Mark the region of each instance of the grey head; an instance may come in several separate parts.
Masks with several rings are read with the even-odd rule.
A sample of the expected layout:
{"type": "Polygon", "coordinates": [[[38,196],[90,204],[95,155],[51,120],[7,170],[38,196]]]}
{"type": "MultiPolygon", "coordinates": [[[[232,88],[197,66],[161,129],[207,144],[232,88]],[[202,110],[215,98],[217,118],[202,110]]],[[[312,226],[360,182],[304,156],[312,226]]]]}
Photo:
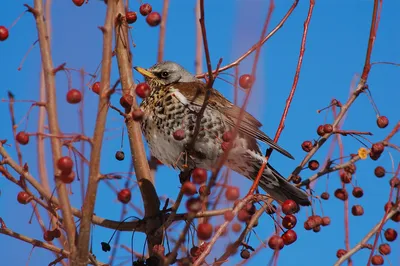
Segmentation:
{"type": "Polygon", "coordinates": [[[158,63],[147,69],[144,69],[140,67],[135,67],[135,69],[144,76],[149,85],[153,87],[163,85],[168,85],[177,82],[199,82],[199,80],[189,72],[180,65],[174,62],[170,61],[164,61],[159,63],[158,63]]]}

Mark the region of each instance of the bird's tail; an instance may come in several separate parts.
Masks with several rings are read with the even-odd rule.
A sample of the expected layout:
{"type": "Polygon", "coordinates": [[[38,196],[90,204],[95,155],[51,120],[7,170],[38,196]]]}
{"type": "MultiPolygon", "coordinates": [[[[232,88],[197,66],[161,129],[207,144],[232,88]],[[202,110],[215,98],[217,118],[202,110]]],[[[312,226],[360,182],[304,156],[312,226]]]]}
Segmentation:
{"type": "Polygon", "coordinates": [[[281,203],[288,199],[292,199],[298,204],[302,206],[307,206],[311,204],[309,200],[306,192],[296,187],[290,183],[272,167],[268,164],[259,182],[259,186],[265,191],[273,198],[277,201],[281,203]],[[271,180],[276,181],[271,183],[271,180]]]}

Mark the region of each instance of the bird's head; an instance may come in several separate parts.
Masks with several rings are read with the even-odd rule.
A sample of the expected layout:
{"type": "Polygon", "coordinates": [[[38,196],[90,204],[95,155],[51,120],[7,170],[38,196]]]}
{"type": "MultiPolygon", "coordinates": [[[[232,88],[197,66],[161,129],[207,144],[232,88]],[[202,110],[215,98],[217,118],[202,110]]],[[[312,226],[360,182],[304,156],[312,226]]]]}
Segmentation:
{"type": "Polygon", "coordinates": [[[139,67],[134,67],[134,69],[144,76],[146,82],[151,86],[149,87],[155,88],[164,85],[168,85],[177,82],[195,82],[199,80],[181,66],[179,64],[169,61],[165,61],[156,64],[151,67],[146,69],[139,67]]]}

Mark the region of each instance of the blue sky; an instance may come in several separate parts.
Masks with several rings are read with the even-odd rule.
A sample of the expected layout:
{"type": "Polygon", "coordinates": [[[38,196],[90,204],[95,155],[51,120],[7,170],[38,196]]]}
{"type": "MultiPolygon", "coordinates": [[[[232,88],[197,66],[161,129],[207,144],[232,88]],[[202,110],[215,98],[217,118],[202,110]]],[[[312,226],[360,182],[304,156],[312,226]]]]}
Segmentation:
{"type": "MultiPolygon", "coordinates": [[[[297,90],[279,143],[293,154],[296,160],[289,160],[275,152],[269,162],[286,177],[305,155],[300,146],[303,141],[317,138],[317,125],[332,122],[332,114],[317,114],[316,110],[328,105],[333,97],[345,103],[354,76],[361,73],[365,58],[373,0],[330,1],[317,1],[310,26],[304,61],[297,90]]],[[[272,137],[275,133],[295,72],[304,22],[308,7],[308,1],[300,1],[299,5],[281,30],[263,46],[257,74],[257,79],[248,109],[263,123],[263,130],[272,137]]],[[[68,67],[94,72],[101,60],[102,36],[97,26],[104,24],[105,6],[101,1],[92,0],[79,9],[69,1],[54,1],[52,11],[53,28],[52,51],[55,66],[66,61],[68,67]]],[[[268,8],[268,2],[259,0],[232,0],[206,1],[206,23],[212,62],[214,66],[223,57],[223,65],[236,59],[258,40],[268,8]]],[[[25,14],[11,30],[9,40],[0,43],[0,99],[6,99],[8,89],[15,94],[16,99],[38,99],[40,59],[38,46],[34,47],[25,62],[21,71],[17,70],[22,58],[37,37],[34,20],[30,14],[25,14]]],[[[296,243],[283,249],[277,265],[332,265],[336,259],[336,250],[344,247],[343,203],[333,197],[322,205],[324,214],[331,217],[332,225],[322,229],[320,233],[307,232],[301,227],[307,212],[304,208],[298,216],[300,224],[296,227],[299,238],[296,243]]],[[[373,131],[372,142],[383,139],[399,119],[398,100],[400,96],[398,81],[399,67],[378,64],[372,68],[368,83],[381,114],[388,116],[391,122],[387,129],[377,129],[375,122],[375,114],[366,96],[361,96],[351,108],[344,125],[345,130],[373,131]]],[[[365,196],[357,200],[351,197],[350,204],[363,204],[366,214],[361,217],[350,216],[350,242],[353,247],[383,215],[383,207],[389,193],[388,178],[378,179],[372,173],[377,164],[392,170],[392,162],[389,153],[385,153],[378,162],[366,160],[357,164],[356,181],[364,190],[365,196]]],[[[165,59],[177,61],[189,70],[194,72],[195,34],[194,1],[171,1],[167,24],[165,59]]],[[[400,62],[400,38],[398,33],[400,1],[384,1],[380,25],[371,61],[400,62]]],[[[0,215],[11,229],[32,237],[41,238],[36,221],[27,224],[32,211],[30,207],[18,204],[15,199],[19,188],[0,177],[0,215]]],[[[149,67],[156,61],[159,28],[149,28],[141,15],[133,26],[132,35],[137,48],[132,49],[134,65],[149,67]]],[[[117,162],[113,154],[119,149],[123,122],[116,112],[110,111],[102,154],[101,172],[128,172],[129,161],[117,162]]],[[[56,78],[57,83],[59,120],[62,131],[78,132],[77,106],[66,104],[67,78],[60,72],[56,78]]],[[[5,236],[0,236],[0,250],[0,256],[5,265],[26,265],[31,246],[5,236]]],[[[95,210],[97,215],[115,220],[119,219],[121,208],[114,193],[105,185],[101,183],[95,210]]],[[[174,199],[180,189],[176,171],[162,166],[156,176],[156,188],[160,196],[168,196],[174,199]]],[[[98,97],[87,88],[85,99],[85,131],[92,135],[98,97]]],[[[12,1],[0,10],[0,24],[8,27],[23,10],[23,1],[12,1]]],[[[93,249],[98,259],[106,263],[109,255],[100,251],[100,241],[107,241],[113,231],[94,226],[93,249]]],[[[7,102],[0,104],[1,119],[0,139],[7,139],[13,144],[7,102]]],[[[37,175],[36,147],[33,138],[28,146],[21,148],[33,174],[37,175]]],[[[42,265],[54,259],[47,251],[35,248],[28,265],[42,265]]],[[[291,5],[292,1],[277,1],[270,26],[276,25],[291,5]]],[[[272,220],[264,216],[256,232],[262,239],[266,239],[274,229],[272,220]]],[[[268,248],[249,261],[249,265],[266,265],[272,253],[268,248]]],[[[346,154],[355,153],[361,144],[351,137],[343,137],[346,154]]],[[[233,99],[233,87],[219,80],[214,84],[228,99],[233,99]]],[[[252,183],[234,173],[230,182],[241,187],[243,194],[252,183]]],[[[364,249],[354,256],[355,265],[364,265],[370,252],[364,249]]],[[[330,175],[328,192],[332,193],[340,185],[338,173],[330,175]]],[[[29,103],[16,103],[17,122],[22,118],[29,108],[29,103]]],[[[32,110],[27,128],[28,132],[36,132],[37,109],[32,110]]],[[[80,206],[79,183],[72,185],[74,193],[70,198],[75,208],[80,206]]],[[[240,73],[250,72],[253,60],[252,55],[240,65],[240,73]]],[[[314,157],[321,162],[325,159],[328,149],[326,144],[314,157]]],[[[137,233],[135,240],[135,250],[142,250],[144,238],[137,233]]],[[[324,192],[327,178],[322,178],[316,185],[317,193],[324,192]]],[[[150,1],[155,11],[161,12],[163,1],[150,1]]],[[[136,189],[133,193],[133,202],[141,207],[140,193],[136,189]]],[[[119,262],[130,257],[122,248],[117,254],[119,262]]],[[[130,233],[123,233],[121,243],[130,246],[130,233]]],[[[79,74],[73,73],[72,86],[80,86],[79,74]]],[[[112,84],[118,77],[115,59],[113,63],[112,84]]],[[[227,239],[222,239],[212,256],[223,249],[227,239]]],[[[400,264],[399,256],[390,255],[392,265],[400,264]]],[[[130,9],[138,11],[138,1],[130,1],[130,9]]],[[[260,243],[253,234],[249,243],[256,247],[260,243]]],[[[391,150],[395,166],[398,162],[398,155],[391,150]]],[[[125,137],[124,152],[129,155],[129,147],[125,137]]],[[[301,175],[305,178],[312,175],[311,171],[304,171],[301,175]]],[[[398,241],[392,244],[392,252],[399,248],[398,241]]],[[[111,101],[118,106],[119,96],[114,96],[111,101]]],[[[10,153],[16,158],[15,150],[9,146],[10,153]]],[[[122,187],[124,182],[115,182],[116,187],[122,187]]],[[[238,262],[238,258],[233,258],[228,265],[238,262]]],[[[400,138],[396,136],[392,142],[399,143],[400,138]]],[[[387,225],[399,229],[393,222],[387,225]]],[[[333,157],[339,157],[337,148],[333,157]]],[[[142,80],[135,72],[135,79],[142,80]]],[[[129,215],[136,215],[131,209],[129,215]]]]}

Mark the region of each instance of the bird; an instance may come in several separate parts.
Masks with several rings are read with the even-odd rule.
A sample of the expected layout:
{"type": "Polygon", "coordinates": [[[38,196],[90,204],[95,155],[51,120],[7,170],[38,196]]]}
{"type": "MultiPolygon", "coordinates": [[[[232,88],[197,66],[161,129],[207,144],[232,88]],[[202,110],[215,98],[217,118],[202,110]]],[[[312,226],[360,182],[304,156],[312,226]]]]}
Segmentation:
{"type": "MultiPolygon", "coordinates": [[[[224,137],[231,136],[228,132],[233,132],[240,113],[241,108],[231,102],[214,88],[208,89],[207,84],[197,78],[177,63],[170,61],[162,61],[146,69],[138,66],[133,68],[142,75],[150,88],[150,93],[148,97],[144,98],[139,107],[144,113],[141,123],[142,132],[147,142],[152,155],[164,164],[179,170],[201,168],[208,170],[214,169],[224,152],[224,137]],[[187,155],[186,150],[190,144],[195,133],[197,116],[202,106],[207,93],[209,93],[208,103],[200,121],[200,127],[191,153],[187,155]]],[[[224,165],[250,180],[254,180],[265,159],[261,151],[257,141],[263,142],[287,157],[294,159],[290,153],[281,147],[259,129],[263,125],[245,110],[235,138],[230,140],[233,144],[224,165]]],[[[298,204],[304,206],[311,205],[306,192],[290,183],[268,163],[267,163],[258,185],[275,200],[280,204],[289,199],[293,200],[298,204]]]]}

